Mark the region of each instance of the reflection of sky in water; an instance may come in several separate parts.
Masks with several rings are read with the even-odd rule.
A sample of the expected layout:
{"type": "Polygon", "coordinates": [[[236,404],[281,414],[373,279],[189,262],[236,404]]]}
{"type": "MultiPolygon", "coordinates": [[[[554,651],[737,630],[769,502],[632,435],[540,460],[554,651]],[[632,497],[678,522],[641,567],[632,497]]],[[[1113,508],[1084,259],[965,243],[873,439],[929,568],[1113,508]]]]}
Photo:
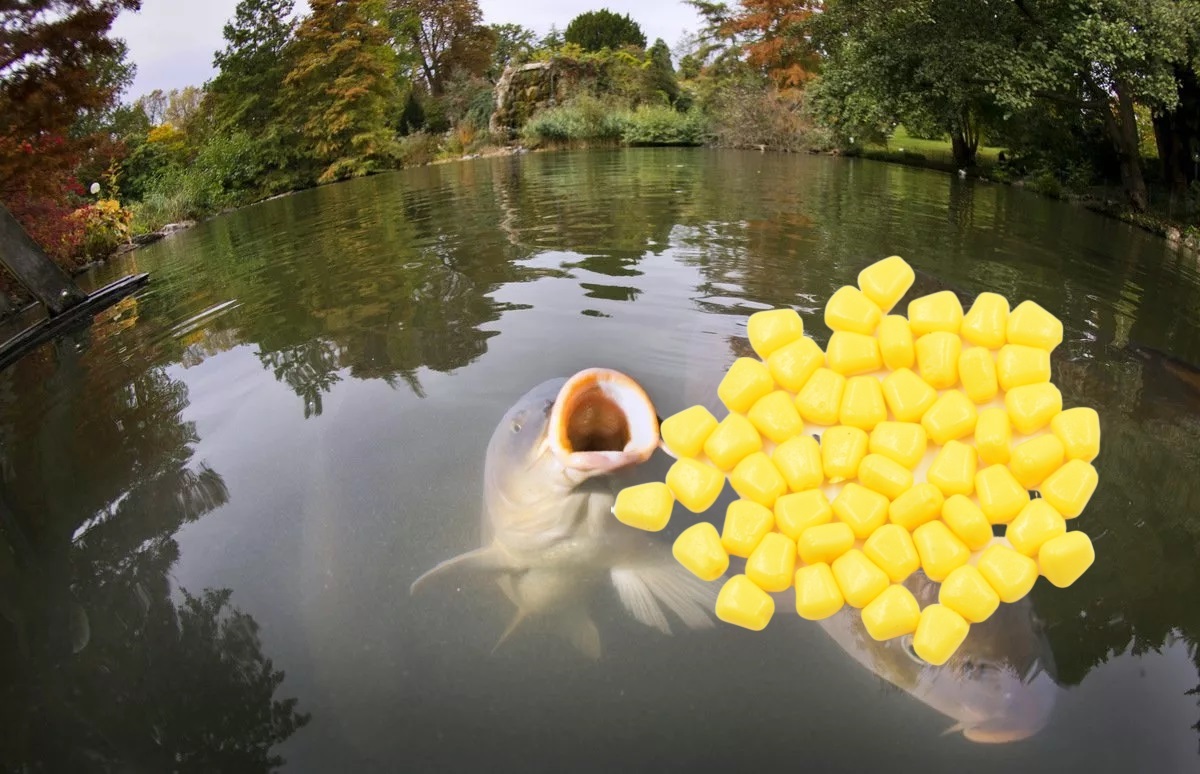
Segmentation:
{"type": "MultiPolygon", "coordinates": [[[[288,674],[275,698],[295,697],[313,720],[280,748],[294,770],[463,767],[539,761],[584,768],[641,758],[651,769],[700,758],[719,766],[797,757],[821,770],[906,769],[932,757],[965,771],[1174,770],[1196,762],[1196,668],[1185,641],[1137,656],[1123,653],[1134,633],[1153,647],[1174,627],[1194,637],[1199,627],[1183,597],[1197,589],[1195,486],[1196,432],[1199,395],[1176,370],[1121,349],[1130,339],[1200,361],[1196,318],[1200,289],[1194,269],[1165,262],[1161,244],[1129,229],[1018,191],[862,162],[665,151],[640,154],[568,154],[424,169],[311,192],[238,213],[133,255],[153,283],[123,319],[101,330],[74,370],[53,368],[45,351],[0,382],[0,440],[11,450],[57,448],[80,496],[55,494],[50,511],[78,528],[90,491],[129,489],[140,468],[109,465],[85,440],[132,444],[138,421],[196,423],[187,468],[211,467],[224,481],[229,501],[174,532],[180,555],[168,570],[175,589],[232,588],[231,603],[258,622],[262,653],[288,674]],[[499,415],[532,384],[591,365],[615,365],[644,382],[664,417],[706,396],[741,347],[746,313],[784,302],[797,306],[820,341],[823,300],[870,261],[895,252],[950,286],[1037,298],[1062,316],[1068,330],[1054,377],[1070,402],[1096,405],[1106,426],[1102,499],[1084,514],[1097,541],[1098,563],[1074,588],[1034,594],[1068,689],[1046,731],[1016,746],[986,747],[939,735],[951,722],[873,677],[787,607],[759,635],[720,629],[662,638],[605,603],[595,613],[606,658],[591,665],[536,625],[488,656],[511,610],[496,588],[467,580],[422,598],[409,598],[408,583],[436,562],[477,545],[483,448],[499,415]],[[62,389],[115,395],[151,363],[165,363],[163,385],[133,395],[150,403],[173,382],[187,391],[181,414],[127,411],[120,431],[108,429],[105,405],[74,396],[73,414],[61,415],[62,389]],[[63,446],[73,416],[99,412],[94,424],[78,427],[83,446],[63,446]]],[[[37,467],[13,469],[6,450],[6,487],[27,508],[37,467]]],[[[136,504],[139,523],[153,525],[174,494],[167,488],[136,504]]],[[[93,650],[105,642],[104,610],[93,610],[93,650]]],[[[165,448],[129,452],[142,465],[174,451],[165,448]]]]}

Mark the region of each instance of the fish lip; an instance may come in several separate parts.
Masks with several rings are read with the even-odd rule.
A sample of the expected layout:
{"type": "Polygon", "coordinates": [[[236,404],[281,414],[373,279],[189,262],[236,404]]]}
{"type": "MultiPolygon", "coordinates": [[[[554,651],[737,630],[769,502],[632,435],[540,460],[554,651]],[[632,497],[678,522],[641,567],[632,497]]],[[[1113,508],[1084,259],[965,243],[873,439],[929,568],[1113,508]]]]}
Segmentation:
{"type": "Polygon", "coordinates": [[[642,463],[649,459],[660,445],[660,431],[656,409],[648,394],[635,379],[616,369],[596,367],[581,370],[567,380],[560,389],[551,411],[546,442],[556,459],[567,469],[585,475],[608,473],[642,463]],[[631,435],[622,450],[576,451],[571,448],[569,423],[574,411],[579,407],[582,398],[598,388],[621,414],[631,435]]]}

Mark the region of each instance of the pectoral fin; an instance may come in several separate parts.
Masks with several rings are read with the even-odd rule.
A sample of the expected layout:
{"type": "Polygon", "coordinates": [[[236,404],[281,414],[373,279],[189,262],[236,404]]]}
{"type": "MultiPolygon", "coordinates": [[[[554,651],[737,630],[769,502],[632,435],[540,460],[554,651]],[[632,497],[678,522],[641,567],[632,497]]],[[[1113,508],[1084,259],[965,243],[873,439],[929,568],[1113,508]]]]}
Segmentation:
{"type": "Polygon", "coordinates": [[[597,626],[584,609],[580,608],[566,608],[557,620],[559,632],[575,647],[586,656],[594,660],[599,659],[601,654],[600,638],[597,626]]]}
{"type": "Polygon", "coordinates": [[[416,593],[419,587],[428,583],[428,581],[440,575],[455,571],[480,572],[492,573],[499,572],[509,572],[517,569],[508,554],[497,543],[493,543],[444,561],[427,571],[415,580],[410,587],[410,595],[416,593]]]}
{"type": "Polygon", "coordinates": [[[717,592],[713,584],[704,583],[678,564],[671,561],[659,564],[642,564],[615,567],[609,572],[622,604],[630,615],[644,624],[670,635],[671,631],[662,608],[663,604],[691,629],[713,628],[714,624],[708,612],[714,608],[717,592]]]}

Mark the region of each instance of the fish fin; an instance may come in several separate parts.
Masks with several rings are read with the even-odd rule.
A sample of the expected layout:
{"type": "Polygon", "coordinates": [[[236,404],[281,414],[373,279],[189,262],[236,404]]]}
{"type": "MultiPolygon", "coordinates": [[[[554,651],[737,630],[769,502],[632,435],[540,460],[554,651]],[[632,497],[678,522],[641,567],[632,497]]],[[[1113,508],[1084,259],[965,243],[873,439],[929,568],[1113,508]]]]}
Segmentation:
{"type": "Polygon", "coordinates": [[[611,571],[611,577],[625,608],[634,618],[667,634],[671,633],[658,603],[663,604],[691,629],[711,628],[715,626],[708,612],[715,605],[716,593],[713,587],[697,578],[679,564],[617,567],[611,571]]]}
{"type": "Polygon", "coordinates": [[[960,721],[945,729],[941,734],[943,737],[958,733],[962,733],[965,735],[969,730],[969,729],[965,721],[960,721]]]}
{"type": "Polygon", "coordinates": [[[410,596],[418,591],[418,587],[423,585],[436,576],[458,569],[467,569],[477,571],[507,571],[515,569],[510,559],[498,543],[494,542],[486,546],[464,553],[440,563],[424,573],[413,582],[410,587],[410,596]]]}
{"type": "Polygon", "coordinates": [[[518,607],[505,630],[494,645],[491,652],[494,655],[504,642],[506,642],[513,633],[527,617],[526,611],[518,607]]]}
{"type": "Polygon", "coordinates": [[[660,607],[648,586],[635,570],[628,568],[614,567],[610,573],[613,584],[624,607],[639,622],[659,630],[666,634],[671,634],[670,627],[660,607]]]}
{"type": "Polygon", "coordinates": [[[597,626],[585,610],[581,608],[567,608],[559,618],[559,631],[569,642],[586,656],[597,661],[601,655],[601,647],[599,633],[597,626]]]}

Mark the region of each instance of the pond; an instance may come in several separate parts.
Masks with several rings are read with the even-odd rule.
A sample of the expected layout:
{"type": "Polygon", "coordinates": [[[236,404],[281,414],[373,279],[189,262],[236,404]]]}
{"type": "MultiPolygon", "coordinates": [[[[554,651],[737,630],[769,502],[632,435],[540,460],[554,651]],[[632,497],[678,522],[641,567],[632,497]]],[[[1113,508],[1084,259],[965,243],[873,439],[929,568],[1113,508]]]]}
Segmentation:
{"type": "MultiPolygon", "coordinates": [[[[1194,771],[1200,756],[1200,652],[1200,375],[1200,282],[1197,264],[1139,230],[1021,190],[861,160],[709,150],[642,149],[525,155],[432,166],[320,188],[230,213],[130,255],[86,279],[94,286],[133,271],[150,271],[150,285],[100,316],[91,329],[46,345],[0,375],[0,756],[17,770],[265,770],[274,762],[289,771],[477,770],[644,771],[794,764],[813,771],[1194,771]],[[952,287],[966,298],[984,290],[1037,301],[1064,320],[1065,338],[1052,363],[1067,406],[1092,405],[1101,415],[1100,485],[1080,524],[1096,540],[1097,564],[1066,590],[1038,582],[1023,627],[1036,626],[1054,691],[1035,734],[1006,744],[978,744],[951,730],[953,718],[865,667],[817,625],[784,604],[764,632],[671,624],[669,635],[633,620],[603,583],[571,600],[595,621],[600,658],[589,658],[547,620],[524,621],[497,647],[514,609],[491,578],[464,573],[410,595],[412,581],[439,562],[479,546],[485,446],[503,413],[532,386],[592,366],[616,367],[641,382],[664,418],[700,399],[746,346],[745,319],[756,310],[792,305],[824,345],[823,303],[866,265],[897,253],[920,271],[913,293],[952,287]]],[[[661,552],[693,517],[679,508],[668,529],[654,537],[661,552]]],[[[671,460],[660,453],[636,475],[659,481],[671,460]]],[[[719,525],[729,491],[707,517],[719,525]]]]}

